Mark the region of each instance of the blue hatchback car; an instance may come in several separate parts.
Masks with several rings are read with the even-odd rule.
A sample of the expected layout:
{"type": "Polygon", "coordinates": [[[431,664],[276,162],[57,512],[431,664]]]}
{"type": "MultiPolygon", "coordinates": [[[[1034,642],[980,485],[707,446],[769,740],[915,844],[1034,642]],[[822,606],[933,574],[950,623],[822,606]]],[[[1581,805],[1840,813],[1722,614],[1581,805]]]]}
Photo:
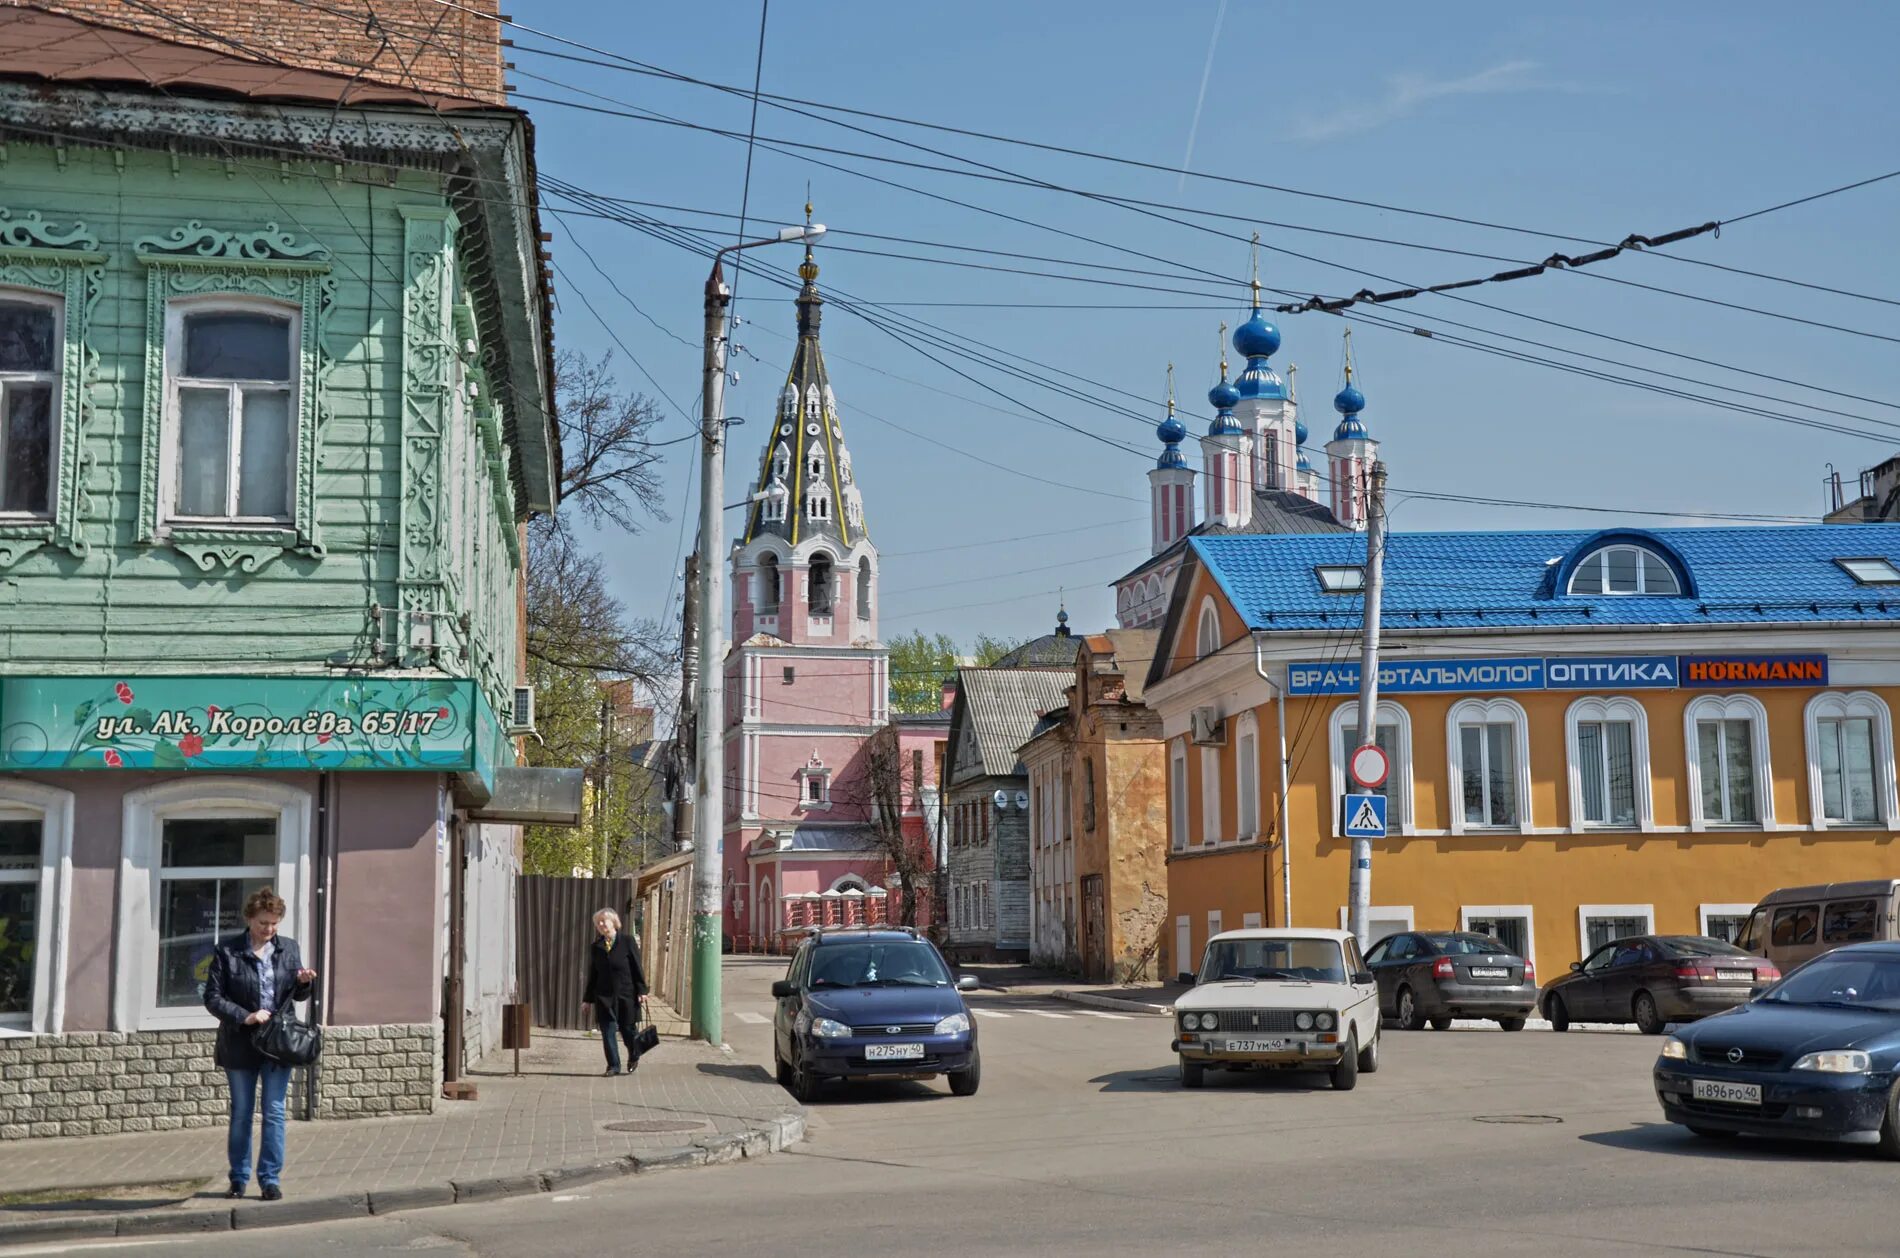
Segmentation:
{"type": "Polygon", "coordinates": [[[960,992],[976,987],[974,977],[955,978],[934,945],[911,929],[896,930],[851,930],[813,934],[798,948],[786,978],[771,986],[777,1004],[774,1025],[774,1056],[777,1078],[801,1103],[813,1100],[826,1079],[919,1079],[946,1075],[954,1095],[975,1095],[981,1078],[976,1026],[960,992]]]}
{"type": "Polygon", "coordinates": [[[1748,1134],[1877,1145],[1889,1158],[1900,1155],[1900,943],[1876,942],[1844,946],[1811,960],[1746,1004],[1684,1028],[1664,1043],[1652,1077],[1665,1117],[1709,1138],[1748,1134]]]}

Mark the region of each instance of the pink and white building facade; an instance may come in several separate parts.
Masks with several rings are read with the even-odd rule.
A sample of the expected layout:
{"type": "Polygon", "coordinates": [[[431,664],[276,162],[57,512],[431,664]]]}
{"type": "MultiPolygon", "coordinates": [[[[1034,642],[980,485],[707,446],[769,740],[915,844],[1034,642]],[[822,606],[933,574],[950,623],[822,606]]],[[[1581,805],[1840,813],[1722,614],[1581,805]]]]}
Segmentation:
{"type": "MultiPolygon", "coordinates": [[[[822,301],[816,289],[817,266],[808,247],[800,273],[806,282],[796,302],[799,340],[773,416],[743,531],[732,549],[733,645],[725,661],[727,705],[724,858],[726,930],[738,947],[774,947],[787,932],[813,925],[873,924],[898,918],[886,858],[876,845],[869,743],[890,723],[888,653],[877,632],[879,557],[866,529],[862,500],[819,341],[822,301]]],[[[900,729],[904,765],[925,735],[900,729]]]]}

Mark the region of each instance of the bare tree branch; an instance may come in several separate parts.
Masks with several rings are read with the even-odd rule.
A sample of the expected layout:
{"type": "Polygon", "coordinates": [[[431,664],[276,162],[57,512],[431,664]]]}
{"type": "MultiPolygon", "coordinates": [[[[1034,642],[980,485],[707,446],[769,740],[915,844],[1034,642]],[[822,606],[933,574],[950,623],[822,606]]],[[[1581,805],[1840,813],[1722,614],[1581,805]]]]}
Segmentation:
{"type": "Polygon", "coordinates": [[[665,520],[658,469],[662,459],[651,443],[651,431],[660,419],[655,403],[639,393],[622,393],[611,370],[612,350],[595,361],[571,349],[558,355],[555,371],[557,396],[562,428],[562,501],[597,527],[607,522],[629,533],[638,532],[646,518],[665,520]]]}

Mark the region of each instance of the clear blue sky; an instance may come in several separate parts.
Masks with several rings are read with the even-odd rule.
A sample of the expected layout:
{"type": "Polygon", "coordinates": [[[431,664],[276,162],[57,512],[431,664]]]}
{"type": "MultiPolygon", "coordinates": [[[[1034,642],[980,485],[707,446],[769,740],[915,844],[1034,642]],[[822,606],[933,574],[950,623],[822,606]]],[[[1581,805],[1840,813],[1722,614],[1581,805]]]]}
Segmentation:
{"type": "MultiPolygon", "coordinates": [[[[762,63],[765,91],[1176,165],[1214,173],[1603,241],[1739,215],[1900,166],[1892,50],[1900,45],[1900,10],[1884,5],[1591,6],[1554,14],[1541,6],[1296,5],[1230,2],[912,5],[776,0],[762,63]]],[[[1238,241],[1075,196],[825,154],[791,156],[756,149],[749,208],[759,228],[797,221],[808,181],[835,248],[821,249],[822,283],[1027,358],[1038,381],[1076,372],[1080,401],[932,349],[982,383],[960,378],[833,303],[823,323],[828,361],[883,569],[883,629],[1026,637],[1052,626],[1060,587],[1078,629],[1112,623],[1110,581],[1147,552],[1147,487],[1169,360],[1191,435],[1205,431],[1218,322],[1242,319],[1249,222],[1194,219],[1238,241]],[[1168,272],[1216,271],[1228,285],[1058,267],[846,236],[851,231],[1168,272]],[[1226,297],[1098,286],[867,256],[852,247],[1093,275],[1226,297]],[[815,158],[1162,259],[1154,262],[825,168],[815,158]],[[1113,303],[1137,309],[909,308],[905,303],[1113,303]],[[1020,404],[1138,448],[1135,455],[1021,415],[1020,404]]],[[[1744,390],[1656,382],[1892,436],[1881,441],[1817,431],[1483,354],[1361,322],[1353,333],[1369,428],[1384,442],[1399,529],[1578,526],[1618,517],[1413,499],[1407,489],[1631,508],[1818,516],[1826,462],[1852,476],[1900,446],[1899,409],[1815,392],[1807,384],[1900,404],[1896,343],[1700,304],[1576,274],[1554,274],[1465,294],[1512,311],[1630,339],[1632,348],[1435,296],[1379,310],[1411,327],[1434,315],[1744,390]],[[1784,385],[1659,355],[1654,346],[1801,381],[1784,385]],[[1852,413],[1854,420],[1763,398],[1764,393],[1852,413]]],[[[583,294],[668,395],[696,415],[702,259],[610,222],[549,216],[559,280],[558,342],[595,355],[613,346],[583,294]]],[[[1528,260],[1587,246],[1105,164],[858,119],[859,125],[1056,184],[1235,215],[1528,260]]],[[[728,214],[739,209],[746,148],[733,139],[522,100],[536,121],[540,170],[602,194],[728,214]]],[[[1900,179],[1733,226],[1672,253],[1879,296],[1900,297],[1900,179]]],[[[513,7],[518,21],[697,78],[750,86],[760,13],[757,3],[619,4],[558,0],[513,7]]],[[[1354,269],[1416,285],[1485,275],[1509,264],[1262,226],[1264,243],[1344,264],[1345,270],[1262,251],[1264,284],[1332,295],[1395,286],[1354,269]]],[[[1623,256],[1598,273],[1897,337],[1900,309],[1651,257],[1623,256]]],[[[602,538],[618,593],[638,616],[677,617],[679,556],[692,543],[696,445],[668,447],[668,514],[634,539],[602,538]]],[[[747,130],[750,101],[698,87],[552,59],[516,50],[521,93],[601,103],[582,91],[717,128],[747,130]]],[[[749,277],[740,282],[741,383],[727,395],[730,415],[766,416],[790,358],[790,294],[749,277]]],[[[1310,313],[1277,317],[1319,459],[1340,371],[1340,319],[1310,313]]],[[[765,106],[758,134],[939,164],[942,159],[765,106]]],[[[734,430],[727,501],[745,494],[765,432],[756,420],[734,430]]],[[[664,222],[733,230],[725,219],[651,209],[664,222]]],[[[688,434],[688,422],[665,402],[662,438],[688,434]]],[[[621,383],[656,392],[619,350],[621,383]]]]}

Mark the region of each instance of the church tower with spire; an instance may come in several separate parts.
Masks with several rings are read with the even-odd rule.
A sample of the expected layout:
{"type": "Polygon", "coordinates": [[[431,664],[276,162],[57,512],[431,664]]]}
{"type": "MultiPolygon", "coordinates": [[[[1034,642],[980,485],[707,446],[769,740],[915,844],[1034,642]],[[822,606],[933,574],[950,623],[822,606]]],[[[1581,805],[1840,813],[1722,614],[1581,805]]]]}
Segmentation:
{"type": "Polygon", "coordinates": [[[798,272],[803,282],[795,302],[798,337],[788,372],[770,415],[744,522],[729,556],[733,589],[732,642],[726,669],[725,931],[750,945],[773,945],[789,930],[806,925],[862,925],[895,912],[886,859],[875,845],[871,742],[889,722],[889,652],[878,636],[879,562],[820,342],[819,268],[809,241],[798,272]]]}
{"type": "Polygon", "coordinates": [[[1281,345],[1280,331],[1263,314],[1258,258],[1259,240],[1257,233],[1253,240],[1252,315],[1234,331],[1233,346],[1247,361],[1234,385],[1238,395],[1233,411],[1251,440],[1253,459],[1253,486],[1259,490],[1297,492],[1294,414],[1286,384],[1268,361],[1281,345]]]}
{"type": "MultiPolygon", "coordinates": [[[[1203,457],[1204,520],[1209,524],[1232,528],[1244,527],[1252,518],[1254,483],[1253,439],[1237,418],[1234,409],[1244,395],[1241,389],[1227,380],[1228,365],[1223,351],[1220,366],[1220,380],[1207,396],[1217,412],[1201,442],[1203,457]]],[[[1237,331],[1235,341],[1238,348],[1242,338],[1237,331]]]]}
{"type": "Polygon", "coordinates": [[[1173,366],[1169,363],[1167,416],[1155,431],[1165,447],[1148,475],[1151,487],[1151,553],[1158,554],[1174,545],[1194,527],[1193,470],[1188,466],[1180,446],[1188,430],[1175,413],[1173,366]]]}
{"type": "Polygon", "coordinates": [[[1363,531],[1368,527],[1367,512],[1368,479],[1371,467],[1377,456],[1378,446],[1360,416],[1366,405],[1365,396],[1353,382],[1351,331],[1348,327],[1344,334],[1344,386],[1334,398],[1334,407],[1342,417],[1327,448],[1333,515],[1343,524],[1357,531],[1363,531]]]}

